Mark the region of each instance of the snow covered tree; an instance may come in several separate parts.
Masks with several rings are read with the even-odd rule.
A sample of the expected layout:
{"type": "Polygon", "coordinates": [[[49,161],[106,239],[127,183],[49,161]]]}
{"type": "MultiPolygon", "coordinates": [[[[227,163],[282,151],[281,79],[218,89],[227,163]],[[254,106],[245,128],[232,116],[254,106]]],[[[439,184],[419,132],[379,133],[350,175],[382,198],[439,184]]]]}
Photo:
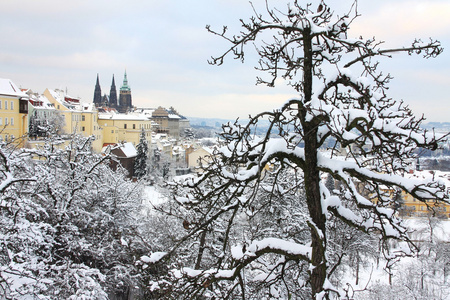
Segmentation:
{"type": "Polygon", "coordinates": [[[145,176],[147,173],[148,148],[148,144],[146,138],[144,129],[143,128],[140,134],[140,141],[137,146],[137,154],[134,165],[134,174],[137,178],[141,178],[145,176]]]}
{"type": "Polygon", "coordinates": [[[37,119],[37,113],[35,110],[31,115],[29,121],[29,128],[28,133],[29,137],[36,139],[37,136],[39,136],[39,122],[37,119]]]}
{"type": "Polygon", "coordinates": [[[107,164],[109,157],[91,153],[90,139],[74,135],[68,145],[63,146],[61,141],[48,142],[40,149],[18,149],[11,144],[0,143],[0,236],[2,240],[0,247],[0,297],[7,299],[31,298],[36,297],[47,299],[107,299],[109,295],[127,294],[129,288],[140,284],[140,277],[135,262],[142,254],[150,250],[144,234],[140,229],[145,221],[138,217],[142,211],[139,186],[126,178],[124,173],[112,171],[107,164]]]}
{"type": "Polygon", "coordinates": [[[232,44],[221,56],[212,59],[211,64],[221,65],[229,54],[243,61],[247,44],[254,44],[260,57],[258,69],[268,73],[268,79],[257,78],[257,83],[273,87],[279,78],[286,79],[300,97],[287,101],[281,108],[251,117],[248,125],[228,124],[223,127],[222,135],[228,145],[218,150],[199,177],[181,178],[175,190],[175,199],[188,211],[186,225],[187,234],[165,257],[170,258],[187,243],[197,241],[199,253],[197,261],[186,260],[184,266],[172,272],[181,283],[180,288],[190,296],[200,294],[206,297],[249,297],[252,283],[261,282],[257,295],[285,298],[305,297],[304,291],[308,291],[310,298],[317,299],[339,297],[339,287],[330,284],[329,239],[328,225],[335,218],[363,232],[378,234],[383,242],[383,253],[389,258],[402,254],[410,254],[414,247],[401,220],[396,216],[392,194],[385,189],[400,189],[426,204],[429,199],[439,202],[449,198],[442,183],[431,181],[407,180],[402,176],[417,147],[435,150],[441,138],[420,128],[422,118],[417,119],[404,103],[387,96],[388,84],[392,77],[379,71],[377,57],[391,57],[394,53],[421,54],[426,58],[437,57],[442,51],[439,41],[414,41],[411,46],[388,49],[374,39],[352,39],[348,37],[348,29],[358,16],[355,3],[348,14],[339,17],[322,1],[315,7],[295,1],[284,10],[267,8],[264,14],[256,13],[248,22],[241,20],[242,30],[239,34],[228,36],[226,26],[221,32],[210,31],[232,44]],[[303,222],[309,234],[287,235],[273,235],[270,228],[259,227],[260,234],[254,238],[246,234],[231,236],[241,214],[251,216],[264,210],[271,212],[276,201],[270,201],[263,205],[258,190],[262,189],[274,193],[284,193],[303,185],[306,193],[296,199],[297,206],[305,208],[304,212],[284,217],[294,222],[303,222]],[[340,183],[341,193],[333,195],[321,179],[321,174],[327,174],[340,183]],[[263,118],[269,120],[271,125],[262,137],[256,137],[253,130],[263,118]],[[329,156],[321,153],[319,149],[330,137],[337,141],[329,156]],[[210,246],[203,242],[210,234],[220,232],[221,236],[210,246]],[[277,180],[285,173],[292,175],[286,187],[277,180]],[[390,239],[398,240],[401,249],[388,249],[390,239]],[[342,148],[348,154],[345,161],[335,158],[342,148]]]}

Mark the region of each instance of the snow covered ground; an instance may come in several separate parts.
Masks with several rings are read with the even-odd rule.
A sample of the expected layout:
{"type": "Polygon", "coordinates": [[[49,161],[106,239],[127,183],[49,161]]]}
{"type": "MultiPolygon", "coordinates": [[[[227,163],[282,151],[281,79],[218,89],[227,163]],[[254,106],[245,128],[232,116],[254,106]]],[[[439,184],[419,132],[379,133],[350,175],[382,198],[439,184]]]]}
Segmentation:
{"type": "MultiPolygon", "coordinates": [[[[373,258],[361,263],[359,277],[359,282],[356,286],[355,277],[356,268],[349,268],[341,276],[346,277],[343,281],[349,283],[349,296],[353,299],[439,299],[443,300],[450,299],[450,273],[445,277],[436,272],[430,264],[430,257],[425,257],[423,253],[421,257],[403,257],[393,265],[391,279],[385,268],[387,262],[381,258],[378,262],[373,258]],[[412,297],[413,291],[405,295],[409,288],[418,288],[421,284],[425,284],[425,290],[423,295],[416,295],[417,297],[412,297]],[[418,274],[424,278],[424,283],[420,282],[418,274]],[[409,280],[414,283],[405,282],[409,280]],[[402,295],[402,297],[398,298],[395,297],[402,295]],[[437,285],[432,285],[434,281],[437,285]],[[411,284],[416,284],[416,286],[411,286],[411,284]],[[388,282],[391,280],[392,285],[388,282]]],[[[406,225],[411,229],[410,236],[413,241],[421,248],[425,243],[430,241],[430,232],[432,227],[434,242],[441,243],[449,252],[450,244],[450,220],[442,219],[414,218],[405,219],[406,225]]],[[[166,201],[168,196],[159,192],[155,186],[146,186],[144,189],[145,196],[144,201],[144,206],[151,211],[153,207],[166,201]]]]}
{"type": "Polygon", "coordinates": [[[404,220],[411,230],[410,236],[417,246],[419,250],[419,257],[402,257],[394,264],[391,270],[392,274],[391,279],[386,268],[386,260],[380,259],[378,264],[374,259],[364,262],[359,275],[359,284],[355,285],[355,270],[348,270],[344,276],[348,278],[345,280],[351,284],[350,293],[353,299],[431,299],[450,300],[450,270],[445,271],[444,264],[449,265],[450,261],[439,259],[439,255],[445,252],[450,252],[450,220],[442,220],[423,218],[413,218],[404,220]],[[430,239],[431,228],[433,235],[430,239]]]}
{"type": "Polygon", "coordinates": [[[150,208],[157,205],[167,201],[167,197],[162,194],[158,192],[155,186],[145,186],[144,191],[144,206],[150,208]]]}

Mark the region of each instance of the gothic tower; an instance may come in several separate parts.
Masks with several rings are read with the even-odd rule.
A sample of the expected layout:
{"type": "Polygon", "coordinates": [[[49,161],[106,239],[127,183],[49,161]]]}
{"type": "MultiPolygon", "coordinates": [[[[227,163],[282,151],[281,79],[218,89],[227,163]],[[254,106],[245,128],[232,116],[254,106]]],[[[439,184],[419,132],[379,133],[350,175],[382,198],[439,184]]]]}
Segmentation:
{"type": "Polygon", "coordinates": [[[117,106],[117,91],[114,78],[114,75],[113,75],[111,88],[110,90],[109,103],[109,107],[114,108],[118,107],[117,106]]]}
{"type": "Polygon", "coordinates": [[[124,113],[130,110],[131,110],[132,106],[131,90],[128,84],[127,75],[125,70],[123,84],[121,88],[120,87],[119,104],[118,110],[120,113],[124,113]]]}
{"type": "Polygon", "coordinates": [[[102,97],[101,90],[99,82],[99,76],[97,73],[97,79],[95,88],[93,101],[96,107],[98,107],[102,105],[102,97]]]}

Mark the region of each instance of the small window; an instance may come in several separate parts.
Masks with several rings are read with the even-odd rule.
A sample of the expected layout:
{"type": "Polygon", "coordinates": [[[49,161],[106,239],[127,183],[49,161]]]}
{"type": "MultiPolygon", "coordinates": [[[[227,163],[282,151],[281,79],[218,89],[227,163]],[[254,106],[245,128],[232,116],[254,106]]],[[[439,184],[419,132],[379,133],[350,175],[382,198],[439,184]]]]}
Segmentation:
{"type": "Polygon", "coordinates": [[[14,110],[14,103],[15,102],[11,101],[10,109],[13,110],[14,110]]]}
{"type": "Polygon", "coordinates": [[[85,127],[83,125],[81,129],[84,133],[85,130],[85,127]]]}
{"type": "Polygon", "coordinates": [[[2,101],[0,99],[0,109],[2,109],[2,101]]]}
{"type": "Polygon", "coordinates": [[[127,129],[127,124],[124,124],[124,129],[127,129]]]}
{"type": "Polygon", "coordinates": [[[11,120],[11,123],[10,123],[13,127],[14,123],[14,118],[9,119],[11,120]]]}
{"type": "Polygon", "coordinates": [[[5,110],[9,109],[8,108],[8,103],[5,99],[5,110]]]}
{"type": "Polygon", "coordinates": [[[114,133],[114,130],[111,130],[111,133],[114,133]]]}
{"type": "Polygon", "coordinates": [[[8,125],[8,118],[5,118],[5,125],[8,125]]]}
{"type": "Polygon", "coordinates": [[[133,125],[133,129],[136,129],[136,127],[134,123],[133,125]]]}
{"type": "Polygon", "coordinates": [[[85,121],[85,117],[86,116],[82,115],[82,121],[85,121]]]}
{"type": "MultiPolygon", "coordinates": [[[[3,121],[1,117],[0,118],[0,125],[3,125],[3,121]]],[[[1,100],[0,102],[1,104],[1,100]]]]}

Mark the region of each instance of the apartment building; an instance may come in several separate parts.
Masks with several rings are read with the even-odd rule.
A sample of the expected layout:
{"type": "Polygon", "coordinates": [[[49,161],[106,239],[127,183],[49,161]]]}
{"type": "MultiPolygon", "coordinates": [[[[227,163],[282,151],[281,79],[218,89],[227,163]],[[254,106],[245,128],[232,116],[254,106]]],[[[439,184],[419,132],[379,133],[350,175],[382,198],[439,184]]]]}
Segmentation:
{"type": "Polygon", "coordinates": [[[98,113],[98,125],[102,128],[103,138],[103,144],[113,144],[121,142],[130,142],[134,145],[138,145],[140,138],[140,134],[143,129],[145,132],[147,141],[150,143],[151,139],[152,121],[148,119],[145,115],[135,114],[122,114],[111,112],[107,113],[98,113]]]}
{"type": "Polygon", "coordinates": [[[54,106],[64,119],[63,133],[68,134],[80,134],[86,137],[90,136],[93,138],[92,143],[93,150],[97,152],[101,151],[103,144],[103,138],[102,129],[98,122],[98,112],[94,104],[81,103],[80,99],[68,95],[65,91],[56,89],[57,90],[46,89],[43,94],[54,106]]]}
{"type": "Polygon", "coordinates": [[[0,138],[7,141],[15,138],[17,143],[23,143],[24,139],[18,139],[27,133],[28,125],[28,95],[23,92],[9,79],[0,79],[0,138]]]}

